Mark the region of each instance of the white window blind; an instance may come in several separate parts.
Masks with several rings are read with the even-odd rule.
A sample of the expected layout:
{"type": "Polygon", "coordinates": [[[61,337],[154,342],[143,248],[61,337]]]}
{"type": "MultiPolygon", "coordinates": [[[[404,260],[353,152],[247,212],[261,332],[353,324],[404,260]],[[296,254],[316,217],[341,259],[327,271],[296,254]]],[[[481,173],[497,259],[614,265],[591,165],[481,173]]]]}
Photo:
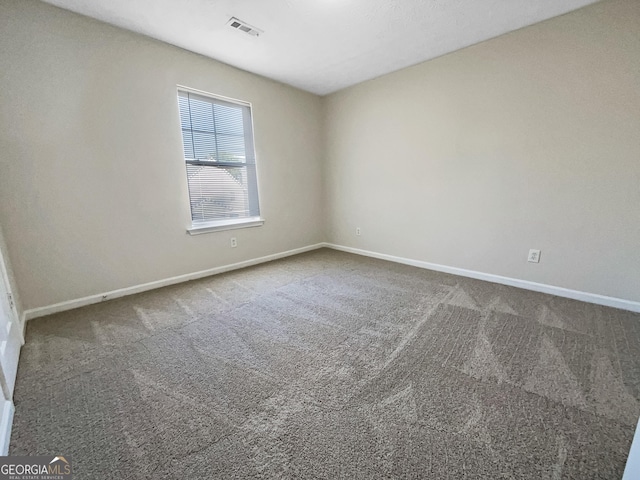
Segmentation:
{"type": "Polygon", "coordinates": [[[259,208],[251,115],[251,108],[247,105],[239,104],[187,91],[178,90],[178,99],[190,202],[192,221],[193,225],[221,224],[227,221],[234,221],[259,217],[259,208]]]}

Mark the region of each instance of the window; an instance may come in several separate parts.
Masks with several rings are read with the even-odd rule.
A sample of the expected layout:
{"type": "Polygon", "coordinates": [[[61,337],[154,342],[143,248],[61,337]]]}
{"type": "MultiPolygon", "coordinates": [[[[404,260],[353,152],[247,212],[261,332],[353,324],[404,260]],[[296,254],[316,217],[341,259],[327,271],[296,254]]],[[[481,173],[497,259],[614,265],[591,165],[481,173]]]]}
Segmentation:
{"type": "Polygon", "coordinates": [[[221,229],[260,225],[264,222],[260,219],[251,113],[250,104],[226,100],[190,90],[179,88],[178,99],[192,221],[192,228],[188,231],[193,234],[221,229]]]}

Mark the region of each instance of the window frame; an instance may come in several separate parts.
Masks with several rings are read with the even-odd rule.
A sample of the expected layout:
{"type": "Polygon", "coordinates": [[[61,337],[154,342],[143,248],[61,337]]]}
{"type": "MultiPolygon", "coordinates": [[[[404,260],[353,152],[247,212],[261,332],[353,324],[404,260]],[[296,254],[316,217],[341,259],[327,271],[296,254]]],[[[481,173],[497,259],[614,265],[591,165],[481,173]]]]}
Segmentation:
{"type": "MultiPolygon", "coordinates": [[[[189,196],[189,212],[191,219],[191,225],[187,228],[187,232],[191,235],[196,235],[218,231],[262,226],[265,222],[260,209],[260,178],[258,168],[258,161],[255,149],[255,134],[252,103],[228,97],[193,88],[178,84],[176,87],[176,99],[178,99],[181,92],[194,94],[223,102],[229,103],[248,108],[250,121],[251,135],[251,146],[254,160],[255,176],[255,200],[257,204],[259,215],[240,218],[235,218],[215,220],[194,223],[191,208],[191,193],[185,168],[185,179],[187,182],[187,192],[189,196]]],[[[184,148],[181,148],[183,165],[186,166],[195,162],[205,164],[210,164],[205,161],[201,162],[197,160],[186,160],[184,153],[184,148]]],[[[182,121],[179,104],[177,100],[176,104],[178,108],[178,122],[181,139],[181,145],[183,142],[182,121]]],[[[211,166],[224,167],[226,162],[211,162],[211,166]]],[[[251,200],[252,193],[249,191],[249,200],[251,200]]]]}

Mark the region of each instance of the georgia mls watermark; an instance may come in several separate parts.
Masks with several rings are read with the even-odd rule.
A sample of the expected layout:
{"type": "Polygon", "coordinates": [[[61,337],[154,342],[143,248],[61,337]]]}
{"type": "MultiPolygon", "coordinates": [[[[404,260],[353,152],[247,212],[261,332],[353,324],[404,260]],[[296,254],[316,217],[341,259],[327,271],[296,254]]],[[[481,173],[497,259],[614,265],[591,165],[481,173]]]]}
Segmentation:
{"type": "Polygon", "coordinates": [[[10,456],[6,457],[0,457],[0,480],[68,480],[72,478],[72,466],[70,457],[56,456],[10,456]]]}

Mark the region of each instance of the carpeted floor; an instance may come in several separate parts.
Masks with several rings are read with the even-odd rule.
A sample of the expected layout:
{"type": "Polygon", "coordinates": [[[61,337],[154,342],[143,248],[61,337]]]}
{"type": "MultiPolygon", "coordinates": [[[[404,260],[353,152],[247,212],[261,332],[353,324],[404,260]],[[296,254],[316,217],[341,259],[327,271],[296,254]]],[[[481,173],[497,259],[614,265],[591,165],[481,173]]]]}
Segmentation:
{"type": "Polygon", "coordinates": [[[325,249],[250,268],[30,321],[22,354],[15,396],[16,411],[11,444],[11,455],[58,454],[72,457],[76,479],[232,479],[241,478],[366,479],[389,478],[459,479],[620,479],[640,410],[640,315],[493,284],[380,261],[325,249]]]}

